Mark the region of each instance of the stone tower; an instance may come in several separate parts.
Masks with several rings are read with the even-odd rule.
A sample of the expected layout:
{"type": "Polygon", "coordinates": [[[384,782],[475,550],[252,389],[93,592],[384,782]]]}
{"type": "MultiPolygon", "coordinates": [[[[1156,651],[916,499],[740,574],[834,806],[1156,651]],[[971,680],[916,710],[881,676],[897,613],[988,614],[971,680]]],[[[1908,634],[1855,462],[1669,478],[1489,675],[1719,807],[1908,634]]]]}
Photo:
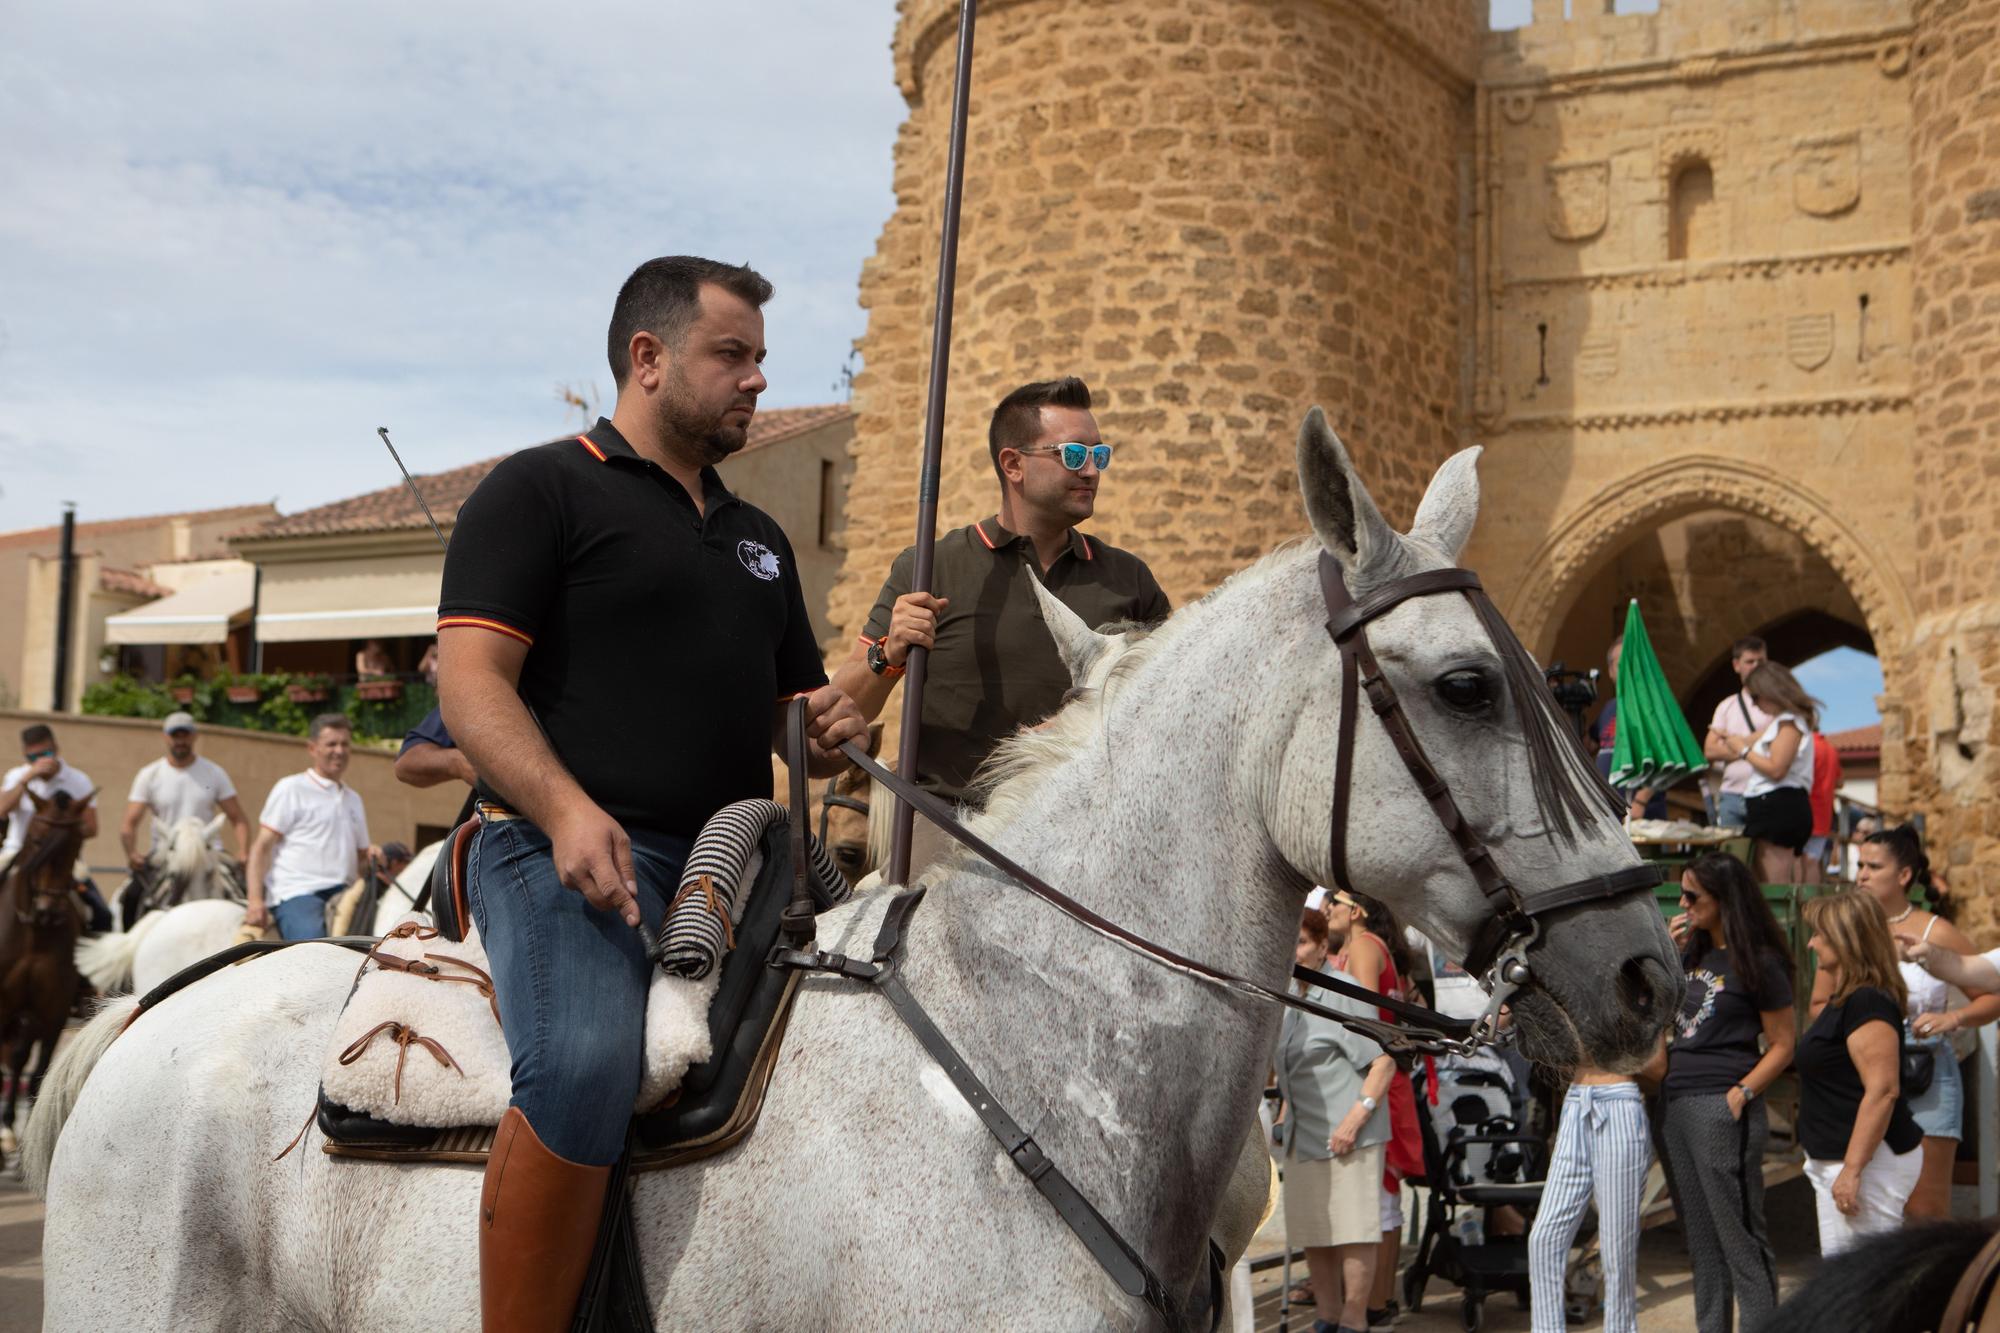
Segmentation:
{"type": "Polygon", "coordinates": [[[2000,562],[2000,97],[2000,0],[1916,0],[1911,64],[1914,326],[1916,628],[1910,644],[1912,690],[1906,735],[1915,804],[1928,811],[1931,858],[1948,869],[1955,895],[1969,903],[1962,924],[1988,944],[2000,923],[2000,762],[1994,698],[2000,687],[2000,590],[1993,581],[2000,562]]]}
{"type": "MultiPolygon", "coordinates": [[[[1461,270],[1471,235],[1466,167],[1485,0],[986,0],[978,20],[939,531],[992,513],[998,494],[984,436],[993,405],[1021,382],[1077,373],[1092,385],[1105,438],[1118,448],[1092,530],[1143,555],[1178,604],[1305,527],[1293,473],[1293,442],[1305,406],[1321,402],[1359,459],[1391,519],[1407,522],[1431,470],[1459,443],[1468,294],[1461,270]]],[[[894,555],[912,539],[958,7],[949,0],[901,0],[894,68],[911,111],[895,145],[896,210],[863,272],[859,300],[869,310],[846,529],[847,561],[829,612],[846,632],[860,627],[894,555]]]]}

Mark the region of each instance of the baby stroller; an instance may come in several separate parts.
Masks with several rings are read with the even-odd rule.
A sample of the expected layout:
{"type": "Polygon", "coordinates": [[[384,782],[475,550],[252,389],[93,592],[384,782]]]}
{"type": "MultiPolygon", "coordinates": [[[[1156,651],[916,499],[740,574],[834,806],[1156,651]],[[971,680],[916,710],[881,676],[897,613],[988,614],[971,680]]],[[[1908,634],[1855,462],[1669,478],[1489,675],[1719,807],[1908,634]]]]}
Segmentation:
{"type": "Polygon", "coordinates": [[[1521,1114],[1512,1097],[1512,1078],[1495,1062],[1438,1064],[1438,1103],[1432,1106],[1422,1070],[1417,1071],[1416,1096],[1430,1196],[1417,1254],[1403,1274],[1402,1293],[1406,1310],[1420,1310],[1428,1281],[1434,1276],[1462,1287],[1461,1325],[1470,1333],[1481,1329],[1487,1295],[1510,1290],[1524,1309],[1530,1296],[1527,1235],[1493,1235],[1488,1209],[1511,1204],[1530,1220],[1542,1195],[1547,1154],[1542,1140],[1521,1132],[1521,1114]]]}

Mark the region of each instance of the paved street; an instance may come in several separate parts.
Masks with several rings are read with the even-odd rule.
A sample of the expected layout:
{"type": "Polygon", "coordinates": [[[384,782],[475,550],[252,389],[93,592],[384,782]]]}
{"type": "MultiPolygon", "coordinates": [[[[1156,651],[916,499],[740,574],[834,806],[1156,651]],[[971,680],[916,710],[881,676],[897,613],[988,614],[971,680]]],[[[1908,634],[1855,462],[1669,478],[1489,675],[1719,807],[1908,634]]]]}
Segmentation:
{"type": "Polygon", "coordinates": [[[10,1167],[0,1173],[0,1333],[32,1333],[42,1327],[41,1204],[10,1167]]]}

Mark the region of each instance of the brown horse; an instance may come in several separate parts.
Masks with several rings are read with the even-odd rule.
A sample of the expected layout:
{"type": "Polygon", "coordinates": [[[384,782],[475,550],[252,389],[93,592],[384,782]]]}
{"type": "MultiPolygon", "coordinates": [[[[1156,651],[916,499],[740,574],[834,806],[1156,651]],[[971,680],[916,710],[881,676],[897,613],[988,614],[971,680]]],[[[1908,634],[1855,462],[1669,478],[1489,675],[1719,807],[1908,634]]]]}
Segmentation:
{"type": "Polygon", "coordinates": [[[61,791],[46,800],[28,791],[34,810],[20,850],[0,878],[0,1048],[10,1076],[4,1106],[0,1106],[0,1130],[11,1130],[22,1091],[34,1094],[48,1068],[80,982],[73,958],[81,927],[73,869],[84,840],[83,821],[91,797],[76,800],[61,791]],[[40,1049],[31,1074],[23,1074],[37,1045],[40,1049]]]}

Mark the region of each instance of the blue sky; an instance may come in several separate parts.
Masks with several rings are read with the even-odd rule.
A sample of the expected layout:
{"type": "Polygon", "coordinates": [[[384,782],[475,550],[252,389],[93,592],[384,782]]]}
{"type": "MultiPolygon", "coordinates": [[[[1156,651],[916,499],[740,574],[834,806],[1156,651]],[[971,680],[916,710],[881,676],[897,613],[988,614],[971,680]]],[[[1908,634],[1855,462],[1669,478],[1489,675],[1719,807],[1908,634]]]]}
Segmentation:
{"type": "Polygon", "coordinates": [[[1833,732],[1871,724],[1880,720],[1874,698],[1882,692],[1883,681],[1879,662],[1875,657],[1849,648],[1838,648],[1796,667],[1795,674],[1807,691],[1826,705],[1819,724],[1822,732],[1833,732]]]}
{"type": "Polygon", "coordinates": [[[395,481],[373,427],[388,425],[413,469],[448,467],[558,434],[571,423],[558,384],[610,386],[602,340],[616,286],[637,262],[658,253],[693,252],[756,263],[778,286],[767,316],[771,406],[829,401],[865,314],[855,302],[859,268],[893,206],[891,145],[904,113],[889,61],[895,6],[885,0],[774,0],[762,5],[541,5],[363,0],[308,6],[277,0],[205,0],[149,7],[90,0],[18,0],[0,12],[0,531],[52,522],[65,498],[94,518],[274,499],[289,511],[395,481]]]}

